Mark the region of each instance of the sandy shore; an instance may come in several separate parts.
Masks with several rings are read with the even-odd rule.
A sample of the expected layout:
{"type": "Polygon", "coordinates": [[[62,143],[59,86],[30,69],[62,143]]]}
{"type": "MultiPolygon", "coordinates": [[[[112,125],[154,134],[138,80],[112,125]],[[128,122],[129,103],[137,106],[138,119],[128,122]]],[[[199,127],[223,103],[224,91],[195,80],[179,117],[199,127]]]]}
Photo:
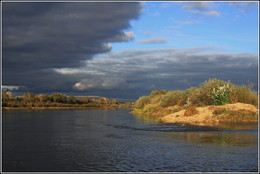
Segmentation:
{"type": "MultiPolygon", "coordinates": [[[[165,116],[161,118],[161,121],[167,123],[184,123],[198,125],[209,126],[213,126],[219,124],[220,122],[231,121],[232,121],[231,118],[227,118],[224,114],[216,116],[216,114],[214,114],[214,111],[224,109],[231,111],[243,112],[244,111],[253,113],[257,114],[259,109],[254,106],[249,104],[239,103],[235,103],[233,104],[228,104],[220,106],[212,106],[214,105],[203,107],[198,107],[197,109],[199,113],[191,116],[184,116],[185,109],[165,116]]],[[[254,117],[256,118],[243,118],[239,121],[244,122],[258,122],[258,117],[254,117]]]]}

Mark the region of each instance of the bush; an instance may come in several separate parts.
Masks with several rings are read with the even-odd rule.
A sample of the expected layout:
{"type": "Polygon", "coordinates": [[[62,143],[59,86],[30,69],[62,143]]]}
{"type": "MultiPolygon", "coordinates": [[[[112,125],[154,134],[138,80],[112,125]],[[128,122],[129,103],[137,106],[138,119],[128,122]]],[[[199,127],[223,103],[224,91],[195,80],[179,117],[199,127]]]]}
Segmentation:
{"type": "Polygon", "coordinates": [[[186,99],[190,101],[186,101],[186,105],[187,107],[191,105],[199,106],[203,105],[201,101],[200,100],[201,96],[201,92],[200,88],[194,87],[192,87],[190,88],[185,91],[186,95],[187,97],[188,95],[188,99],[186,99]],[[190,103],[190,104],[187,103],[191,102],[190,103]]]}
{"type": "Polygon", "coordinates": [[[209,79],[209,80],[202,83],[200,87],[200,94],[198,100],[204,104],[204,105],[208,105],[212,104],[212,100],[211,98],[213,89],[215,88],[216,90],[219,86],[223,86],[225,83],[224,81],[217,79],[209,79]]]}
{"type": "Polygon", "coordinates": [[[159,99],[160,105],[161,107],[165,107],[177,105],[181,106],[185,104],[187,98],[184,92],[180,91],[169,91],[168,93],[160,97],[162,98],[159,99]]]}
{"type": "Polygon", "coordinates": [[[150,103],[150,99],[149,96],[143,96],[141,97],[136,101],[134,106],[137,108],[143,108],[145,105],[150,103]]]}
{"type": "Polygon", "coordinates": [[[158,107],[158,105],[154,104],[148,104],[144,106],[143,111],[144,112],[154,112],[158,107]]]}
{"type": "MultiPolygon", "coordinates": [[[[223,105],[223,104],[239,102],[251,104],[258,106],[258,94],[252,91],[250,87],[242,86],[237,86],[228,81],[226,82],[222,80],[216,79],[209,79],[201,84],[199,88],[195,87],[191,87],[184,92],[182,91],[168,91],[167,94],[165,90],[155,90],[151,92],[149,96],[144,96],[138,99],[135,103],[135,108],[143,111],[144,112],[152,112],[156,110],[156,112],[162,111],[168,107],[177,105],[183,108],[188,108],[188,113],[190,106],[205,106],[213,104],[216,105],[223,105]]],[[[195,112],[190,114],[194,114],[197,112],[193,111],[195,112]]]]}
{"type": "Polygon", "coordinates": [[[229,103],[230,103],[231,99],[231,93],[232,91],[230,87],[230,83],[229,82],[227,83],[222,86],[218,86],[217,88],[213,88],[212,94],[211,97],[211,103],[215,105],[223,105],[229,103]]]}
{"type": "Polygon", "coordinates": [[[164,90],[158,89],[153,91],[152,91],[149,96],[152,97],[160,95],[162,95],[166,94],[166,91],[164,90]]]}
{"type": "Polygon", "coordinates": [[[238,102],[252,104],[256,106],[258,105],[258,94],[254,92],[248,87],[244,85],[240,86],[236,86],[233,91],[232,94],[232,101],[234,102],[238,102]]]}
{"type": "Polygon", "coordinates": [[[184,114],[184,116],[191,116],[199,113],[196,107],[194,106],[189,106],[186,110],[184,114]]]}

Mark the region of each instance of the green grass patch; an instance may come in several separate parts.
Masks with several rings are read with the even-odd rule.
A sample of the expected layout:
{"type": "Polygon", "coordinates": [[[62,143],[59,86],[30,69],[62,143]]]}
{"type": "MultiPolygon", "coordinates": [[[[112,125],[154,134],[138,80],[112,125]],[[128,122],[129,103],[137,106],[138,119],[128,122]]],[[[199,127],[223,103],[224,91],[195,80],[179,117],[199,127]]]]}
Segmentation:
{"type": "Polygon", "coordinates": [[[235,120],[239,121],[240,120],[257,120],[258,118],[258,114],[257,112],[253,112],[248,110],[234,110],[222,109],[218,109],[213,112],[213,114],[221,119],[226,120],[231,120],[235,121],[235,120]]]}

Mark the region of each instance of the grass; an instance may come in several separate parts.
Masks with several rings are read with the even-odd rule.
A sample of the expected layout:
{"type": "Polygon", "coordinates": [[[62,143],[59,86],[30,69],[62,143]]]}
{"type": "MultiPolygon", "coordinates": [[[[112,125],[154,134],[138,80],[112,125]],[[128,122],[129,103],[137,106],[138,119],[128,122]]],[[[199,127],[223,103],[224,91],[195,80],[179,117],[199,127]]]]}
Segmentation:
{"type": "Polygon", "coordinates": [[[223,121],[233,121],[231,122],[237,121],[241,121],[254,120],[258,120],[258,113],[247,110],[241,110],[243,109],[237,110],[220,109],[218,109],[213,112],[214,116],[223,121]]]}

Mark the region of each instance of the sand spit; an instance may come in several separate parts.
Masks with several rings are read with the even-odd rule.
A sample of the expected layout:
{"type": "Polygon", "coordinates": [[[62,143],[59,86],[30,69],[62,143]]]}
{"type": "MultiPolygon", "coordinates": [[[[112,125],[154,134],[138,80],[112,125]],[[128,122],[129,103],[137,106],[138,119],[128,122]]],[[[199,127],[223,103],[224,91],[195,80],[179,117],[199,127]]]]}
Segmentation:
{"type": "MultiPolygon", "coordinates": [[[[197,109],[199,113],[191,116],[184,116],[185,110],[186,109],[165,116],[161,118],[161,121],[167,123],[186,123],[188,124],[212,126],[217,124],[221,122],[229,121],[233,121],[229,119],[231,118],[225,119],[227,118],[224,114],[217,116],[214,113],[214,111],[221,110],[225,109],[231,111],[239,111],[237,112],[244,111],[254,113],[258,113],[258,109],[254,105],[242,103],[236,103],[232,104],[228,104],[220,106],[216,106],[212,105],[204,107],[198,107],[197,109]]],[[[241,122],[256,122],[258,121],[258,117],[254,119],[250,119],[244,118],[246,119],[240,119],[241,122]]]]}

